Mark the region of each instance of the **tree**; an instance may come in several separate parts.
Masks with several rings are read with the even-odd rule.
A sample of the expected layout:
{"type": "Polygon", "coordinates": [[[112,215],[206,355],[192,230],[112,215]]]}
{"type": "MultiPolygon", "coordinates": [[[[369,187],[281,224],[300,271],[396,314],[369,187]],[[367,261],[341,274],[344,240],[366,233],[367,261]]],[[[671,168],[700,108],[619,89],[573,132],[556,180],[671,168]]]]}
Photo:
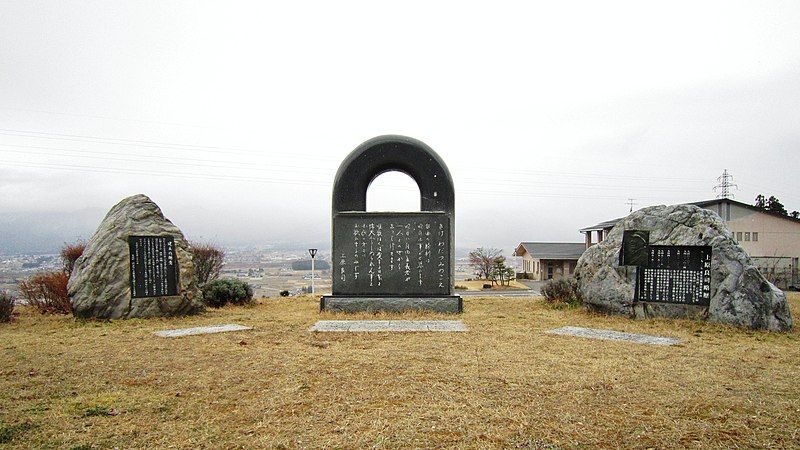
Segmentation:
{"type": "Polygon", "coordinates": [[[787,211],[783,204],[774,196],[770,196],[767,202],[767,210],[771,212],[776,213],[783,215],[788,215],[787,211]]]}
{"type": "Polygon", "coordinates": [[[759,194],[755,200],[755,206],[769,212],[786,216],[788,213],[784,206],[777,197],[771,196],[768,198],[761,194],[759,194]]]}
{"type": "Polygon", "coordinates": [[[799,212],[795,210],[790,214],[792,218],[799,219],[800,217],[800,212],[799,212]]]}
{"type": "Polygon", "coordinates": [[[508,286],[515,277],[515,270],[511,267],[507,267],[505,263],[507,259],[503,256],[499,256],[495,261],[492,267],[491,276],[492,284],[498,283],[502,286],[503,285],[508,286]]]}
{"type": "Polygon", "coordinates": [[[489,279],[497,259],[501,257],[504,262],[505,257],[501,256],[502,251],[500,249],[492,248],[485,248],[481,247],[469,253],[469,264],[475,271],[477,277],[489,279]]]}
{"type": "Polygon", "coordinates": [[[224,251],[209,243],[192,243],[190,246],[196,275],[198,283],[201,287],[207,283],[218,278],[224,262],[225,255],[224,251]]]}
{"type": "Polygon", "coordinates": [[[60,254],[62,261],[64,273],[71,274],[74,268],[76,262],[79,257],[82,256],[86,246],[84,242],[78,242],[75,244],[67,244],[65,243],[61,250],[60,254]]]}

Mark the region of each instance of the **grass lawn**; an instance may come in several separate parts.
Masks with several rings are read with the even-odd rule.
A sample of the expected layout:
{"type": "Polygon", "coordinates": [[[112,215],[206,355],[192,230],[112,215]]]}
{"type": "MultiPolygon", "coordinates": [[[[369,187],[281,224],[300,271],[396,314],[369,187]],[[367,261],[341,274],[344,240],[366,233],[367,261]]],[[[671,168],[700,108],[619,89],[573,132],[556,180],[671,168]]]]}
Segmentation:
{"type": "MultiPolygon", "coordinates": [[[[337,317],[318,313],[318,301],[309,297],[262,300],[256,308],[231,307],[190,318],[81,323],[69,317],[40,316],[24,310],[16,322],[0,325],[0,447],[15,448],[413,448],[671,448],[798,447],[800,439],[800,331],[781,334],[748,331],[694,321],[635,321],[589,314],[579,309],[552,309],[539,298],[466,298],[463,319],[471,329],[468,333],[316,334],[306,331],[317,319],[337,317]],[[681,346],[661,347],[543,334],[545,330],[566,325],[585,326],[684,338],[681,346]],[[152,336],[155,330],[233,322],[253,326],[253,331],[168,339],[152,336]]],[[[794,320],[800,317],[800,296],[791,297],[794,320]]],[[[446,318],[434,315],[408,314],[403,318],[446,318]]]]}

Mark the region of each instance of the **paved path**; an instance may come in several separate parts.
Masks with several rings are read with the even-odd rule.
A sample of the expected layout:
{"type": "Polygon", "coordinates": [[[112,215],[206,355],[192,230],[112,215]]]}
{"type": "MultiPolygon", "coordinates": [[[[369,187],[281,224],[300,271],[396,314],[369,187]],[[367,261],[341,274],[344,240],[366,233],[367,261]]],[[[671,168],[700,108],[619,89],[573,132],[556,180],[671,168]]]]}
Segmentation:
{"type": "Polygon", "coordinates": [[[210,334],[235,331],[251,330],[254,328],[235,324],[224,324],[226,325],[211,326],[182,329],[177,329],[160,331],[153,333],[158,336],[170,338],[204,334],[210,334]]]}
{"type": "Polygon", "coordinates": [[[468,330],[465,324],[459,320],[343,320],[320,320],[308,331],[323,332],[464,332],[468,330]]]}
{"type": "Polygon", "coordinates": [[[541,295],[538,291],[530,290],[520,290],[498,291],[493,291],[489,290],[485,291],[467,291],[459,290],[454,293],[463,296],[471,296],[494,297],[532,297],[541,295]]]}
{"type": "Polygon", "coordinates": [[[546,331],[549,334],[553,334],[582,337],[594,339],[628,341],[642,344],[661,345],[666,346],[678,344],[682,341],[680,339],[642,334],[627,333],[610,330],[566,326],[561,328],[546,331]]]}

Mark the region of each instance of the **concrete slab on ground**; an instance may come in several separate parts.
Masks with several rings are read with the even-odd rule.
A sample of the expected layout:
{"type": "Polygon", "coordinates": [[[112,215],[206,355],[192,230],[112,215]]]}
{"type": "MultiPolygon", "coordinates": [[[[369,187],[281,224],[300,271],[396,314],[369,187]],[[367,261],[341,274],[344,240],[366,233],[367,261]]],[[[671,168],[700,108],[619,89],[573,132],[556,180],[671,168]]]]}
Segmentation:
{"type": "Polygon", "coordinates": [[[469,330],[462,321],[458,320],[321,320],[311,327],[309,331],[322,332],[465,332],[469,330]]]}
{"type": "Polygon", "coordinates": [[[254,328],[236,324],[223,324],[225,325],[199,327],[183,329],[164,330],[153,333],[158,336],[170,338],[187,336],[205,334],[212,334],[217,333],[237,331],[251,330],[254,328]]]}
{"type": "Polygon", "coordinates": [[[625,341],[644,344],[669,346],[681,343],[680,339],[643,334],[628,333],[608,330],[566,326],[560,328],[547,331],[548,334],[553,334],[582,337],[594,339],[625,341]]]}
{"type": "Polygon", "coordinates": [[[456,292],[463,297],[498,297],[502,298],[509,297],[535,297],[540,295],[539,291],[529,290],[497,290],[465,291],[461,290],[456,292]]]}
{"type": "Polygon", "coordinates": [[[540,295],[541,288],[547,283],[547,281],[535,280],[521,279],[516,280],[530,289],[536,293],[536,295],[540,295]]]}

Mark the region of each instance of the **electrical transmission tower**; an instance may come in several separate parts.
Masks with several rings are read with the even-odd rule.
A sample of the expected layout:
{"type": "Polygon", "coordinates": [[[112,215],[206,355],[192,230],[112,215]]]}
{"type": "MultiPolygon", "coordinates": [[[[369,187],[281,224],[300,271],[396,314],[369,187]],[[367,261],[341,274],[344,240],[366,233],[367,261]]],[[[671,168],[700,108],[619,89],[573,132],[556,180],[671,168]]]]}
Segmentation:
{"type": "Polygon", "coordinates": [[[636,199],[632,198],[628,198],[627,202],[626,203],[629,207],[629,212],[632,212],[634,206],[636,206],[636,199]]]}
{"type": "Polygon", "coordinates": [[[734,198],[733,190],[738,190],[738,186],[733,181],[733,176],[729,173],[727,169],[724,169],[723,174],[716,179],[720,183],[712,189],[717,194],[717,198],[730,199],[734,198]]]}

